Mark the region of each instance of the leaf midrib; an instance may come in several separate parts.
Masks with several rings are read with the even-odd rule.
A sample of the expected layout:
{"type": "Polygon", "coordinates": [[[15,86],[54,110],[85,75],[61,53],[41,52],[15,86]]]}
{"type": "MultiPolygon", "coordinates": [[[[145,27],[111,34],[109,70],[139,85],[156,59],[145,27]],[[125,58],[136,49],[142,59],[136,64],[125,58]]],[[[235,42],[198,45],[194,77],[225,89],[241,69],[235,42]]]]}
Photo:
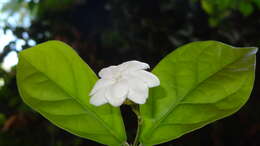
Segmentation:
{"type": "Polygon", "coordinates": [[[103,119],[99,118],[99,116],[94,112],[90,109],[87,108],[87,106],[82,105],[79,100],[66,91],[57,83],[47,75],[45,74],[39,69],[34,65],[27,60],[25,56],[24,58],[21,54],[20,58],[21,56],[24,60],[26,62],[32,66],[37,71],[41,74],[47,78],[52,82],[64,92],[77,102],[82,108],[84,110],[92,116],[98,121],[99,121],[100,124],[104,126],[109,133],[117,140],[117,142],[121,144],[121,140],[116,136],[111,128],[104,123],[106,123],[103,119]]]}

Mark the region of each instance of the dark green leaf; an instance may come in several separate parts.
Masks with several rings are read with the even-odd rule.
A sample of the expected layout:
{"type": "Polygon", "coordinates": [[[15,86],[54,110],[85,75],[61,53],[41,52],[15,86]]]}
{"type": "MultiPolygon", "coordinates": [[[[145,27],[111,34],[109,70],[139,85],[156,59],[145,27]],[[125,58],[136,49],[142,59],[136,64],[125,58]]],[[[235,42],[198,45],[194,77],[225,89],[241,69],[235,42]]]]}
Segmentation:
{"type": "Polygon", "coordinates": [[[254,8],[251,3],[247,2],[241,2],[239,6],[239,10],[241,11],[243,15],[248,16],[251,14],[252,14],[252,13],[254,10],[254,8]]]}

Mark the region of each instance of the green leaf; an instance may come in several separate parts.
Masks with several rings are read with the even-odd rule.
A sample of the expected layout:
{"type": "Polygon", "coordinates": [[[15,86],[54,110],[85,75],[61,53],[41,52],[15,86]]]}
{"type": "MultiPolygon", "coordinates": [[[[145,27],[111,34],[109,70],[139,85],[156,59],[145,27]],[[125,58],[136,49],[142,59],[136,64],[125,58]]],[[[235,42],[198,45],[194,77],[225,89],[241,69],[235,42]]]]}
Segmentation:
{"type": "Polygon", "coordinates": [[[145,145],[155,145],[175,139],[189,132],[193,131],[219,119],[223,118],[230,115],[239,110],[249,98],[253,86],[255,67],[255,54],[257,50],[256,48],[237,48],[215,41],[207,41],[203,42],[196,42],[188,44],[171,53],[166,57],[154,68],[153,73],[158,76],[161,82],[160,86],[151,90],[147,103],[141,106],[141,116],[143,120],[140,139],[141,143],[145,145]]]}
{"type": "Polygon", "coordinates": [[[248,16],[252,14],[254,10],[254,8],[251,3],[243,1],[243,2],[240,3],[239,8],[239,9],[244,16],[248,16]]]}
{"type": "Polygon", "coordinates": [[[44,43],[23,51],[19,55],[19,61],[17,69],[17,81],[20,94],[25,102],[31,107],[53,123],[59,127],[70,132],[70,133],[99,142],[103,144],[120,146],[126,141],[126,137],[124,127],[119,108],[115,108],[109,105],[106,105],[99,107],[92,106],[89,102],[89,93],[97,78],[94,72],[90,68],[77,54],[70,46],[58,41],[50,41],[45,43],[44,43]]]}
{"type": "Polygon", "coordinates": [[[214,8],[213,4],[211,3],[207,0],[201,0],[200,3],[201,1],[201,5],[204,10],[205,11],[209,14],[211,15],[214,14],[215,11],[214,8]]]}

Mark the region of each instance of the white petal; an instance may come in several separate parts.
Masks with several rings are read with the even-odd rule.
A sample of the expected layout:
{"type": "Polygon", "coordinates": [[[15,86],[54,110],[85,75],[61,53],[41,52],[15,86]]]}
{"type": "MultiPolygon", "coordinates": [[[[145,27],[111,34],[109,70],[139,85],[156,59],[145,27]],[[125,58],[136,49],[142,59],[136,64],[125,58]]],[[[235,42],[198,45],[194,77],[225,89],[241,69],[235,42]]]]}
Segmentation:
{"type": "Polygon", "coordinates": [[[127,92],[128,94],[128,89],[127,82],[126,80],[122,80],[114,84],[109,87],[108,88],[105,95],[106,95],[106,98],[110,104],[116,107],[122,105],[126,98],[127,92]]]}
{"type": "Polygon", "coordinates": [[[110,79],[99,79],[96,83],[92,89],[90,93],[90,97],[91,96],[97,92],[99,92],[97,91],[103,88],[107,87],[115,83],[115,81],[110,79]]]}
{"type": "Polygon", "coordinates": [[[155,87],[160,85],[160,80],[153,74],[149,72],[142,70],[140,70],[132,73],[135,77],[140,79],[146,83],[148,87],[155,87]]]}
{"type": "Polygon", "coordinates": [[[114,74],[118,72],[117,69],[119,67],[115,66],[111,66],[104,68],[99,71],[98,75],[102,78],[111,78],[115,75],[114,74]]]}
{"type": "Polygon", "coordinates": [[[132,60],[134,61],[128,61],[121,64],[118,66],[121,68],[127,69],[127,71],[133,71],[145,69],[149,69],[151,67],[146,63],[145,63],[138,61],[132,60]]]}
{"type": "Polygon", "coordinates": [[[99,90],[99,92],[95,93],[92,97],[91,95],[90,102],[90,103],[96,106],[99,106],[104,104],[108,102],[106,98],[105,99],[105,94],[106,88],[102,88],[104,89],[99,90]]]}
{"type": "Polygon", "coordinates": [[[131,77],[128,81],[129,85],[129,92],[127,98],[128,98],[134,102],[138,104],[143,104],[145,103],[147,98],[148,98],[148,88],[146,84],[142,81],[138,79],[135,78],[131,79],[131,77]]]}

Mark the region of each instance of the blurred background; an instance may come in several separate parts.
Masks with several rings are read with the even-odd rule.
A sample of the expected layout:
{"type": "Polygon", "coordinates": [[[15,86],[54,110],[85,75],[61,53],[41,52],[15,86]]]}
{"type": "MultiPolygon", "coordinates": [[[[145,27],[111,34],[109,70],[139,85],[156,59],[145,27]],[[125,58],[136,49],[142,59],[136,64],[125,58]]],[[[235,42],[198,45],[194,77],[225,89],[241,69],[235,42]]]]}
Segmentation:
{"type": "MultiPolygon", "coordinates": [[[[101,144],[74,136],[54,126],[41,116],[33,111],[23,103],[17,91],[15,72],[15,67],[18,61],[17,52],[48,40],[61,40],[72,46],[79,54],[92,68],[96,72],[106,66],[134,59],[146,62],[153,67],[166,55],[178,47],[191,41],[208,40],[216,40],[236,46],[251,46],[260,47],[260,0],[0,0],[0,125],[0,146],[101,146],[101,144]]],[[[255,87],[250,99],[240,111],[229,117],[209,125],[199,130],[189,133],[178,139],[161,145],[162,146],[260,146],[260,68],[257,66],[255,87]]],[[[126,126],[129,131],[128,136],[131,140],[135,133],[135,116],[129,111],[128,107],[122,107],[126,126]]],[[[258,64],[260,63],[258,54],[258,64]]]]}

